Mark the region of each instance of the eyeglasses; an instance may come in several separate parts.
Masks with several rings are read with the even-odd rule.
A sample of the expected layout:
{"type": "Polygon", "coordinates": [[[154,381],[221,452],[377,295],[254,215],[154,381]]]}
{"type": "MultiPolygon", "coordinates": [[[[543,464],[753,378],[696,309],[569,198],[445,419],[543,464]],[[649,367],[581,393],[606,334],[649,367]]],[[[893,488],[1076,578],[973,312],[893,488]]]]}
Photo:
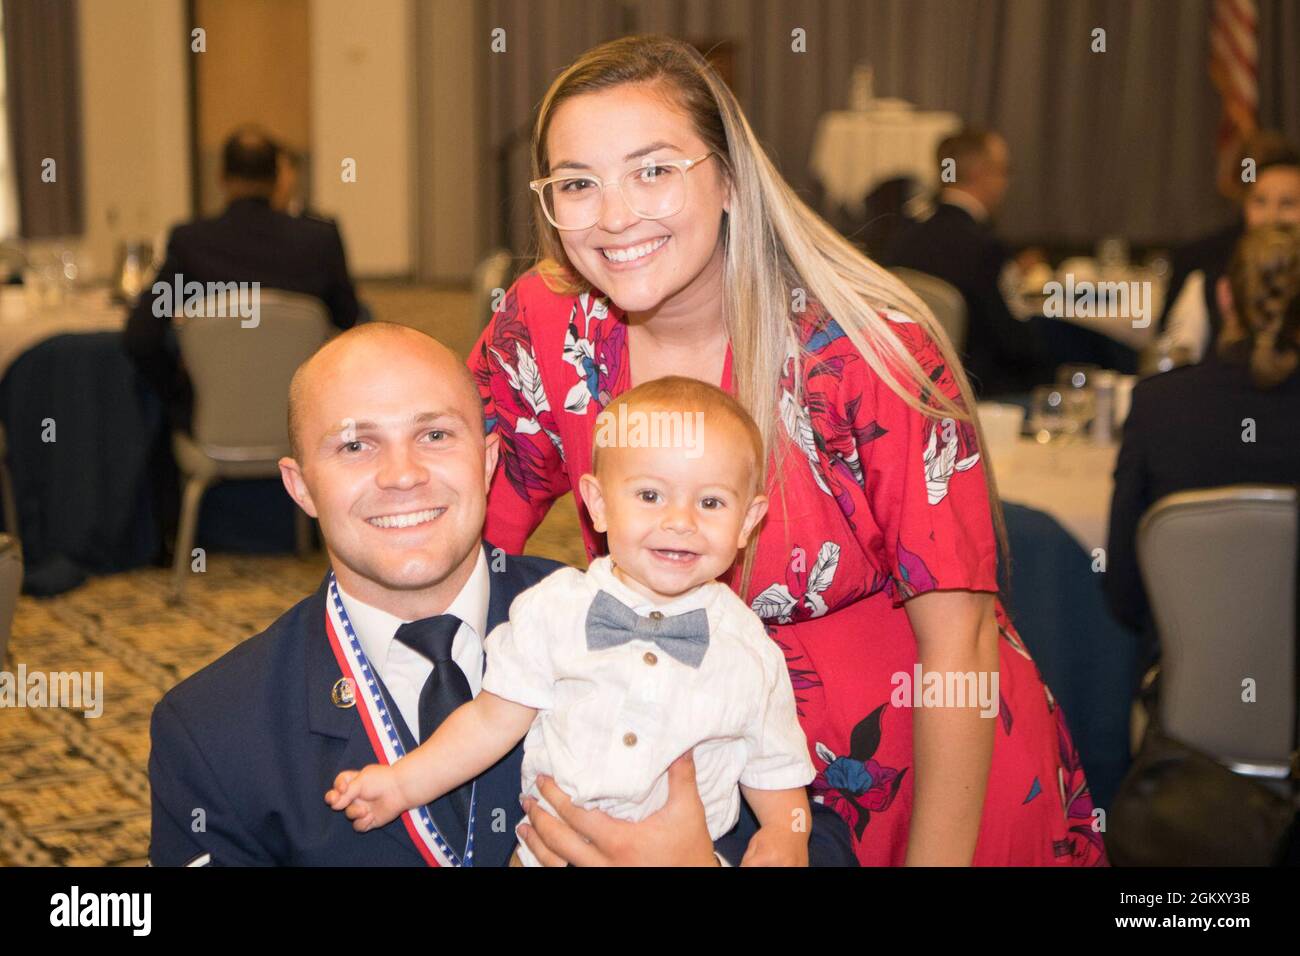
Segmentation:
{"type": "MultiPolygon", "coordinates": [[[[626,205],[638,218],[656,220],[674,215],[684,208],[687,196],[686,173],[715,154],[709,152],[696,159],[648,162],[625,173],[612,183],[618,188],[626,205]]],[[[611,184],[589,175],[578,174],[545,178],[530,182],[530,188],[537,193],[545,216],[552,225],[561,230],[582,230],[594,226],[600,218],[605,188],[611,184]]]]}

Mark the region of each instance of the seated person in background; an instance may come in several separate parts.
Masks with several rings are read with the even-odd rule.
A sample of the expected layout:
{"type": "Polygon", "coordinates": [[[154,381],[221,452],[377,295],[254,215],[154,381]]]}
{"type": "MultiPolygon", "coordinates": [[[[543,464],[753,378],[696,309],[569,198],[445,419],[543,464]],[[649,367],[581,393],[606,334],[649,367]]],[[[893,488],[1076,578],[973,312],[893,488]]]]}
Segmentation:
{"type": "Polygon", "coordinates": [[[1300,344],[1300,226],[1272,225],[1248,231],[1238,246],[1225,276],[1216,286],[1224,324],[1215,351],[1200,365],[1186,366],[1142,380],[1134,390],[1114,476],[1105,588],[1113,615],[1133,629],[1154,634],[1136,555],[1136,530],[1145,511],[1160,498],[1173,492],[1243,483],[1294,484],[1300,476],[1300,374],[1296,373],[1300,344]],[[1253,441],[1243,439],[1243,418],[1255,422],[1253,441]]]}
{"type": "Polygon", "coordinates": [[[288,215],[272,207],[278,176],[280,148],[265,132],[247,126],[233,133],[224,145],[222,185],[228,204],[222,215],[176,226],[169,237],[165,260],[152,284],[141,295],[128,320],[124,341],[142,376],[155,388],[164,401],[172,428],[188,429],[194,400],[172,331],[172,310],[154,307],[162,285],[173,286],[175,282],[258,282],[262,288],[302,293],[319,298],[327,307],[333,324],[344,330],[357,322],[358,305],[339,232],[334,223],[288,215]]]}
{"type": "Polygon", "coordinates": [[[300,188],[300,174],[301,158],[289,147],[282,145],[277,152],[277,172],[275,184],[269,203],[273,209],[294,216],[301,216],[304,212],[300,188]]]}
{"type": "Polygon", "coordinates": [[[969,127],[941,142],[936,152],[941,171],[947,159],[955,161],[955,181],[941,190],[937,207],[931,218],[905,226],[883,258],[886,266],[911,268],[941,278],[959,289],[968,308],[968,323],[964,365],[980,398],[1029,390],[1037,383],[1043,363],[1033,327],[1013,315],[999,283],[1008,259],[1006,249],[994,234],[989,221],[1003,204],[1011,176],[1008,144],[995,132],[969,127]]]}
{"type": "Polygon", "coordinates": [[[1162,343],[1165,349],[1185,348],[1192,363],[1201,361],[1220,332],[1223,321],[1217,302],[1217,285],[1240,238],[1246,230],[1273,223],[1300,223],[1300,152],[1274,131],[1264,131],[1251,138],[1243,150],[1242,159],[1251,158],[1255,163],[1255,179],[1240,188],[1241,217],[1222,230],[1189,244],[1174,254],[1172,274],[1159,327],[1162,343]]]}
{"type": "MultiPolygon", "coordinates": [[[[764,454],[759,430],[742,406],[719,388],[693,379],[669,375],[620,394],[598,418],[594,473],[582,476],[581,495],[598,530],[608,534],[609,555],[596,558],[585,573],[571,568],[557,571],[515,599],[508,620],[489,635],[482,693],[450,715],[433,736],[402,761],[340,774],[326,800],[363,831],[440,797],[500,760],[524,737],[523,794],[538,799],[537,776],[550,775],[575,803],[636,822],[659,809],[668,796],[667,768],[679,754],[692,750],[709,832],[717,840],[738,822],[741,791],[761,823],[741,865],[807,866],[809,805],[805,788],[815,778],[784,657],[755,612],[717,578],[729,570],[768,508],[761,482],[764,454]],[[708,455],[700,454],[702,442],[601,441],[626,412],[628,420],[698,421],[697,438],[708,438],[708,455]]],[[[516,865],[541,865],[522,840],[516,865]]]]}

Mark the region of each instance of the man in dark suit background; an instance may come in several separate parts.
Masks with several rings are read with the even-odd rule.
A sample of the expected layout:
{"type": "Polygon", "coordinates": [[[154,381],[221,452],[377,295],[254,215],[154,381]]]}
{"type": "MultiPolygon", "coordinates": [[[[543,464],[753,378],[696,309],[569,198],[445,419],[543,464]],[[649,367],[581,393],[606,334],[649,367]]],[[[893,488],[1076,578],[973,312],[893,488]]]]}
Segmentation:
{"type": "MultiPolygon", "coordinates": [[[[291,387],[290,422],[293,457],[280,461],[284,485],[296,502],[319,520],[339,597],[406,750],[432,733],[440,719],[429,710],[444,680],[463,682],[463,696],[476,694],[484,669],[483,638],[504,619],[515,596],[561,565],[544,559],[504,555],[480,540],[499,436],[485,436],[482,404],[472,377],[456,356],[421,332],[372,322],[334,339],[298,370],[291,387]],[[412,634],[441,626],[447,644],[429,660],[412,634]]],[[[328,577],[322,587],[259,634],[172,689],[154,709],[149,767],[153,806],[150,860],[155,865],[421,865],[429,851],[400,817],[376,833],[359,833],[323,800],[338,771],[379,760],[361,716],[365,687],[347,697],[339,651],[327,628],[341,640],[328,577]]],[[[710,841],[689,758],[671,768],[668,804],[635,825],[588,810],[574,826],[552,816],[535,833],[552,860],[564,841],[583,837],[610,862],[661,864],[738,862],[758,823],[745,807],[738,828],[715,845],[710,841]]],[[[474,856],[476,865],[505,865],[515,847],[523,742],[475,781],[474,856]]],[[[815,865],[856,865],[847,828],[835,812],[814,804],[809,857],[815,865]]],[[[452,793],[427,808],[440,835],[461,854],[469,817],[452,793]]],[[[556,790],[551,802],[564,813],[565,802],[556,790]]]]}
{"type": "Polygon", "coordinates": [[[964,364],[977,394],[982,397],[1028,390],[1037,383],[1042,362],[1032,325],[1014,318],[998,284],[1008,258],[1006,249],[994,234],[990,222],[1002,205],[1010,183],[1010,157],[1005,139],[991,131],[969,127],[939,143],[937,158],[945,185],[939,194],[937,207],[930,219],[905,225],[884,256],[885,266],[910,268],[941,278],[957,288],[967,305],[968,319],[964,364]]]}
{"type": "Polygon", "coordinates": [[[273,207],[281,161],[281,147],[266,133],[254,127],[243,127],[231,135],[224,145],[222,184],[228,205],[221,215],[176,226],[169,237],[165,259],[155,278],[155,285],[143,291],[126,325],[125,344],[138,369],[165,402],[172,428],[189,429],[193,401],[192,388],[181,364],[172,325],[172,308],[154,309],[161,290],[177,282],[259,283],[261,287],[305,294],[322,300],[334,325],[345,330],[357,322],[358,304],[339,231],[334,222],[305,216],[292,216],[273,207]]]}

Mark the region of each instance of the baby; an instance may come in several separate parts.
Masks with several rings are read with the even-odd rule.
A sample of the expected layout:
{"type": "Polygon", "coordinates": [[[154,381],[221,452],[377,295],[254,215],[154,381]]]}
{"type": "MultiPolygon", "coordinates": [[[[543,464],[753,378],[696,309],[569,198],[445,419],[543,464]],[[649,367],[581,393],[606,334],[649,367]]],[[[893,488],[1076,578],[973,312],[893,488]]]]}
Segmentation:
{"type": "MultiPolygon", "coordinates": [[[[340,773],[325,799],[363,831],[386,824],[408,809],[427,804],[478,775],[508,753],[525,734],[522,789],[546,807],[535,784],[539,773],[551,776],[576,805],[635,822],[659,809],[667,800],[667,766],[693,748],[697,785],[713,840],[736,825],[742,791],[760,824],[741,865],[807,865],[809,813],[805,787],[814,776],[783,656],[757,617],[731,589],[715,579],[729,570],[768,508],[759,492],[763,461],[759,430],[742,407],[722,390],[690,378],[664,377],[639,386],[614,399],[597,419],[592,468],[579,485],[596,531],[606,532],[609,554],[593,560],[586,572],[562,568],[515,598],[508,618],[485,639],[487,665],[479,696],[455,710],[422,745],[395,763],[340,773]]],[[[539,863],[522,840],[515,853],[525,866],[539,863]]]]}

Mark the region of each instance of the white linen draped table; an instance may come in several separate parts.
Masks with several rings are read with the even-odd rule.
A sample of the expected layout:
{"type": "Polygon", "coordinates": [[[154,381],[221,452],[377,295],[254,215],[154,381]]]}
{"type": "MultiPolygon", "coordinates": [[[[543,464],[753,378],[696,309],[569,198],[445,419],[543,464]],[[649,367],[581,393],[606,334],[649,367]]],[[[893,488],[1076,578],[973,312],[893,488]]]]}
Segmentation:
{"type": "Polygon", "coordinates": [[[879,184],[893,178],[909,176],[928,189],[938,186],[938,171],[935,153],[938,143],[961,128],[961,118],[952,112],[924,111],[895,106],[858,111],[830,111],[820,117],[814,134],[810,162],[811,171],[824,187],[828,203],[842,205],[859,214],[863,213],[865,197],[879,184]]]}
{"type": "Polygon", "coordinates": [[[0,287],[0,378],[19,357],[45,340],[62,334],[113,331],[123,331],[128,312],[123,304],[112,302],[108,288],[80,291],[66,298],[59,304],[34,310],[30,308],[24,289],[19,286],[0,287]]]}
{"type": "Polygon", "coordinates": [[[1067,441],[1059,439],[1044,445],[1023,437],[1010,449],[999,448],[990,454],[1001,500],[1024,505],[1051,515],[1070,533],[1089,554],[1106,546],[1110,502],[1113,490],[1113,474],[1118,451],[1118,444],[1096,445],[1085,438],[1067,441]]]}
{"type": "MultiPolygon", "coordinates": [[[[1060,284],[1061,305],[1070,306],[1069,299],[1073,299],[1073,307],[1065,309],[1066,314],[1045,317],[1067,322],[1095,331],[1140,352],[1155,339],[1157,321],[1163,308],[1166,285],[1166,278],[1143,266],[1135,264],[1103,269],[1092,259],[1080,257],[1064,261],[1050,280],[1060,284]],[[1081,290],[1091,284],[1093,294],[1102,291],[1113,292],[1118,282],[1128,286],[1128,307],[1104,308],[1095,298],[1090,306],[1080,302],[1081,290]],[[1138,293],[1145,297],[1146,315],[1139,315],[1138,302],[1132,299],[1136,284],[1145,288],[1138,293]],[[1080,308],[1084,311],[1104,311],[1108,314],[1079,315],[1080,308]]],[[[1022,307],[1032,313],[1044,314],[1048,303],[1045,288],[1023,289],[1022,307]]]]}

